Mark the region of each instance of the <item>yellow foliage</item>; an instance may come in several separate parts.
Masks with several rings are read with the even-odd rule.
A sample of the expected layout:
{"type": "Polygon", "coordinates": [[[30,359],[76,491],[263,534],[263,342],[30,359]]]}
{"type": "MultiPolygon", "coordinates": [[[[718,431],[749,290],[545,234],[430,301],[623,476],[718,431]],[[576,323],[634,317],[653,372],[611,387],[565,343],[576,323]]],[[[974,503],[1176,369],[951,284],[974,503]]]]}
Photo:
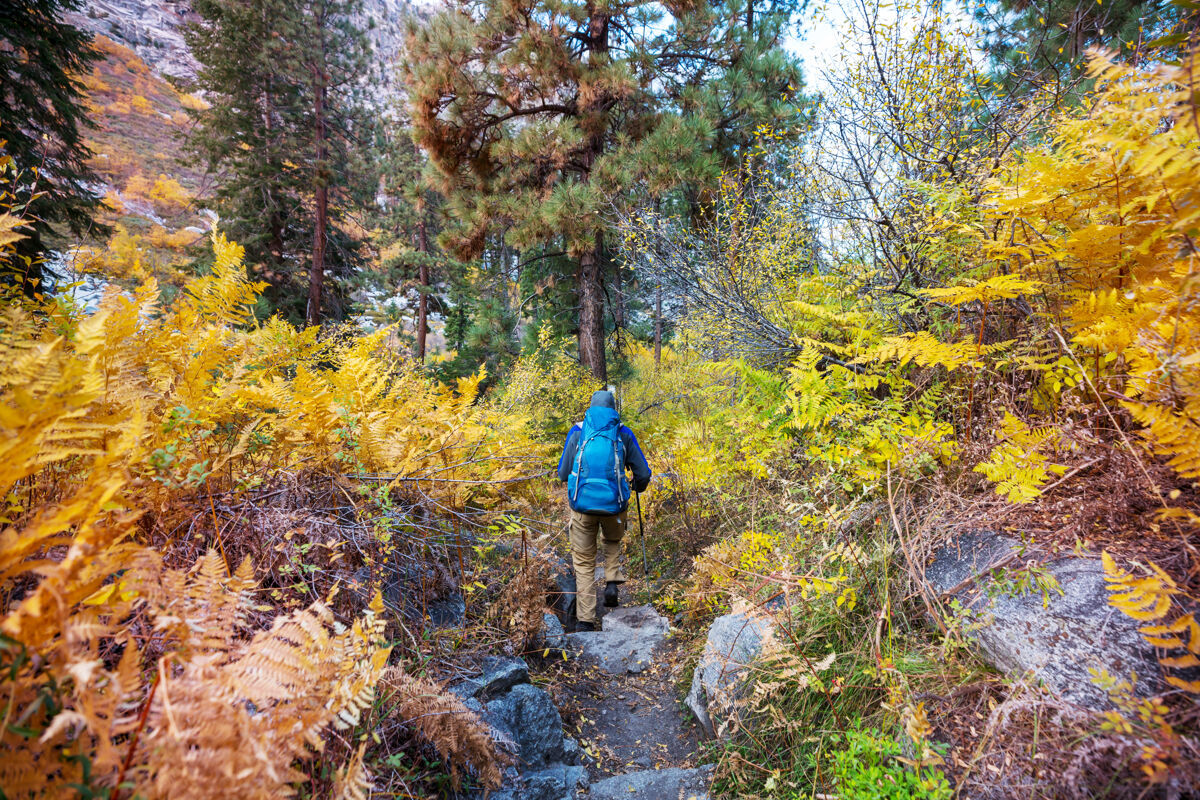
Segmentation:
{"type": "MultiPolygon", "coordinates": [[[[316,329],[298,330],[275,318],[259,326],[252,313],[260,286],[247,281],[240,247],[215,233],[212,274],[190,281],[172,307],[163,308],[153,279],[127,295],[110,290],[95,313],[81,318],[56,305],[40,313],[12,301],[0,309],[0,355],[7,367],[0,379],[0,598],[0,681],[12,724],[1,731],[0,783],[8,797],[75,797],[71,784],[113,788],[121,772],[142,797],[220,797],[236,782],[241,797],[277,797],[304,774],[299,770],[329,730],[358,724],[386,661],[379,596],[358,620],[342,625],[322,603],[277,616],[268,630],[250,623],[258,586],[248,560],[231,575],[222,557],[211,551],[187,571],[164,568],[159,555],[141,544],[140,518],[178,504],[191,508],[207,493],[237,492],[284,472],[375,472],[396,476],[392,485],[454,508],[484,501],[496,491],[494,481],[521,476],[523,441],[506,431],[507,443],[495,436],[496,421],[475,404],[480,374],[450,387],[436,385],[380,347],[382,335],[318,341],[316,329]]],[[[346,793],[366,780],[354,759],[341,772],[346,793]]],[[[523,490],[515,483],[506,492],[507,505],[520,507],[523,490]]]]}
{"type": "MultiPolygon", "coordinates": [[[[1160,663],[1168,670],[1200,668],[1200,625],[1194,613],[1180,613],[1172,620],[1167,619],[1176,604],[1176,598],[1194,600],[1181,591],[1174,580],[1155,564],[1149,564],[1148,573],[1141,577],[1118,566],[1106,550],[1102,557],[1110,604],[1135,620],[1159,624],[1145,625],[1139,629],[1147,643],[1154,647],[1169,650],[1182,650],[1182,654],[1160,657],[1160,663]]],[[[1174,674],[1168,674],[1166,680],[1168,684],[1192,693],[1200,693],[1200,681],[1186,679],[1174,674]]]]}
{"type": "Polygon", "coordinates": [[[1118,357],[1123,368],[1121,401],[1141,426],[1145,441],[1185,478],[1200,477],[1200,355],[1200,273],[1194,232],[1200,217],[1200,138],[1193,106],[1198,76],[1186,66],[1157,63],[1140,67],[1119,64],[1103,53],[1093,56],[1089,70],[1099,85],[1083,108],[1063,114],[1046,144],[1011,157],[989,186],[981,231],[996,231],[980,241],[987,257],[1013,271],[1007,278],[1046,288],[1048,318],[1061,319],[1075,347],[1108,359],[1118,357]]]}
{"type": "Polygon", "coordinates": [[[202,111],[209,108],[210,104],[195,94],[187,93],[181,93],[179,96],[180,103],[186,109],[196,111],[202,111]]]}
{"type": "Polygon", "coordinates": [[[1012,299],[1035,292],[1043,286],[1041,281],[1027,279],[1015,274],[997,274],[977,283],[967,283],[944,288],[932,288],[921,290],[923,294],[934,300],[954,306],[976,303],[986,304],[996,299],[1012,299]]]}
{"type": "Polygon", "coordinates": [[[964,366],[977,369],[983,366],[980,356],[1004,348],[1007,344],[983,345],[971,340],[948,343],[939,340],[928,331],[923,330],[918,332],[882,338],[869,357],[860,359],[865,362],[874,359],[884,361],[895,359],[902,366],[910,362],[922,366],[940,365],[951,371],[964,366]]]}
{"type": "Polygon", "coordinates": [[[152,184],[143,174],[138,173],[131,176],[126,183],[124,192],[126,196],[137,198],[151,202],[157,211],[166,214],[175,213],[187,207],[191,201],[191,197],[178,181],[161,173],[152,184]]]}
{"type": "Polygon", "coordinates": [[[150,189],[149,198],[160,208],[169,212],[184,208],[191,202],[191,198],[187,191],[176,180],[160,174],[150,189]]]}
{"type": "Polygon", "coordinates": [[[146,237],[151,244],[156,247],[175,250],[181,250],[196,243],[202,238],[203,234],[183,229],[175,231],[169,231],[162,226],[155,225],[146,237]]]}
{"type": "Polygon", "coordinates": [[[588,371],[566,353],[564,343],[555,341],[549,326],[538,331],[538,349],[533,353],[520,358],[510,371],[503,390],[494,402],[495,407],[502,410],[511,419],[514,426],[526,425],[532,435],[547,434],[562,438],[574,422],[580,421],[587,409],[595,382],[588,371]]]}
{"type": "Polygon", "coordinates": [[[1042,451],[1044,448],[1055,449],[1060,441],[1059,429],[1051,426],[1031,430],[1024,421],[1005,411],[998,443],[991,452],[988,459],[974,467],[975,471],[982,473],[995,484],[996,493],[1017,504],[1027,503],[1041,495],[1040,487],[1049,479],[1050,474],[1062,475],[1067,468],[1050,462],[1042,451]]]}

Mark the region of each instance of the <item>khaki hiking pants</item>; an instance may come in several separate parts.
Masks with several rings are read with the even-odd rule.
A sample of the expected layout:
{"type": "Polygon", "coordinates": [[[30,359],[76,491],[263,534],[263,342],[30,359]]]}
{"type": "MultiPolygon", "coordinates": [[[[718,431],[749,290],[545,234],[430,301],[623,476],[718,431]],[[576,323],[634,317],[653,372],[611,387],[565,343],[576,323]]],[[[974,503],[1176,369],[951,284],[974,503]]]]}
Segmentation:
{"type": "Polygon", "coordinates": [[[612,516],[598,516],[571,511],[569,533],[573,564],[576,580],[576,616],[579,621],[596,622],[597,589],[595,579],[598,541],[602,534],[604,549],[605,581],[625,582],[625,577],[621,563],[622,539],[625,532],[627,516],[625,512],[612,516]]]}

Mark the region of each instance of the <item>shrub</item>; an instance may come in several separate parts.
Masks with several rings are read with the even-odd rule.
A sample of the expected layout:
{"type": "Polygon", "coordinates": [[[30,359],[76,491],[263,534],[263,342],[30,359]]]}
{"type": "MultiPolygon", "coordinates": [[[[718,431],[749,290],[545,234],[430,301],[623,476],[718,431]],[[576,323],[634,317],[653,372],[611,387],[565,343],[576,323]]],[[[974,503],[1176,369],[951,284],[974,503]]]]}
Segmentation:
{"type": "Polygon", "coordinates": [[[196,111],[200,111],[208,109],[211,105],[202,98],[192,93],[179,93],[179,100],[182,106],[186,109],[196,111]]]}
{"type": "Polygon", "coordinates": [[[833,786],[842,800],[949,800],[953,792],[942,771],[931,767],[912,766],[912,759],[905,758],[902,745],[876,730],[855,731],[851,730],[834,738],[835,746],[817,763],[817,769],[831,773],[833,786]]]}
{"type": "MultiPolygon", "coordinates": [[[[511,433],[495,437],[496,422],[475,404],[481,374],[448,387],[436,385],[380,347],[383,335],[318,338],[316,329],[297,330],[276,318],[259,327],[250,312],[262,286],[247,281],[240,247],[215,234],[213,274],[191,280],[173,305],[163,308],[153,279],[128,294],[109,292],[92,315],[82,316],[63,303],[32,307],[15,299],[3,305],[0,356],[10,368],[0,375],[0,478],[4,547],[0,549],[0,696],[6,697],[12,723],[0,731],[0,782],[7,797],[108,796],[123,782],[142,797],[227,795],[229,774],[237,774],[239,797],[278,797],[306,778],[305,765],[340,730],[359,725],[387,661],[380,594],[335,617],[333,580],[313,601],[285,608],[269,606],[249,558],[237,559],[254,543],[269,562],[286,543],[323,524],[313,513],[266,545],[251,523],[220,525],[212,498],[260,513],[249,491],[276,480],[291,494],[304,474],[331,486],[345,472],[395,473],[399,486],[442,507],[460,509],[496,498],[496,483],[520,476],[526,443],[511,433]]],[[[338,786],[363,787],[362,749],[331,747],[330,768],[340,763],[338,786]]],[[[440,740],[445,757],[485,773],[490,745],[479,737],[462,747],[440,740]]],[[[417,686],[412,706],[458,708],[430,687],[417,686]]],[[[367,527],[363,546],[396,547],[388,531],[367,527]]],[[[505,485],[505,507],[522,507],[520,483],[505,485]]],[[[16,239],[0,237],[0,263],[16,239]]],[[[437,741],[439,727],[422,728],[437,741]]]]}

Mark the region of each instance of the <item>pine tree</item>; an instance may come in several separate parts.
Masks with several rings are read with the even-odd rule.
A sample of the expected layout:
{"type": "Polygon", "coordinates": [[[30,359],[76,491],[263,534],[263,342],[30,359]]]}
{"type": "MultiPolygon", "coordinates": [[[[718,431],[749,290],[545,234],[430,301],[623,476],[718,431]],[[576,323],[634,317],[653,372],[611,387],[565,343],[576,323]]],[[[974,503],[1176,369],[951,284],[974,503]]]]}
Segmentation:
{"type": "MultiPolygon", "coordinates": [[[[738,147],[759,124],[774,124],[800,86],[800,73],[769,37],[755,38],[752,6],[699,3],[672,7],[673,20],[667,21],[659,4],[638,0],[599,4],[585,0],[475,0],[438,15],[428,25],[411,27],[406,62],[415,139],[438,171],[438,185],[458,223],[442,235],[443,242],[462,258],[479,255],[491,230],[502,230],[508,243],[522,252],[540,245],[568,254],[574,262],[580,360],[602,382],[607,376],[604,342],[605,221],[629,201],[714,183],[725,160],[740,157],[738,147]],[[750,32],[738,32],[750,20],[750,32]]],[[[770,33],[779,18],[790,18],[794,4],[782,3],[764,30],[770,33]]]]}
{"type": "Polygon", "coordinates": [[[368,39],[355,25],[360,0],[195,0],[194,9],[201,20],[188,30],[188,42],[201,65],[197,79],[212,107],[196,112],[197,125],[189,143],[219,180],[215,203],[229,234],[247,247],[247,262],[271,285],[270,302],[292,319],[317,325],[326,309],[339,313],[341,299],[326,292],[325,273],[346,276],[361,263],[359,243],[346,231],[345,214],[368,191],[366,173],[359,163],[370,137],[361,97],[369,61],[368,39]]]}
{"type": "Polygon", "coordinates": [[[432,299],[442,308],[446,304],[434,296],[434,278],[445,278],[457,265],[436,246],[436,237],[441,227],[442,208],[437,194],[430,189],[426,177],[427,159],[414,145],[407,119],[402,116],[388,118],[379,127],[376,150],[379,167],[378,185],[382,200],[375,215],[377,227],[381,228],[377,241],[380,248],[393,254],[381,265],[385,273],[399,273],[389,284],[403,283],[416,279],[418,288],[418,301],[414,355],[420,362],[425,359],[432,299]]]}
{"type": "Polygon", "coordinates": [[[100,180],[86,164],[91,153],[82,137],[91,124],[85,115],[85,94],[79,76],[87,73],[101,54],[93,48],[91,35],[63,21],[64,13],[80,10],[79,0],[24,0],[0,4],[0,154],[10,156],[17,175],[15,203],[24,207],[26,238],[16,244],[17,263],[28,264],[22,276],[0,275],[0,282],[18,284],[29,296],[41,291],[45,270],[42,264],[47,248],[46,238],[60,225],[65,225],[75,236],[107,232],[92,217],[103,201],[87,186],[100,180]]]}
{"type": "Polygon", "coordinates": [[[1181,18],[1182,7],[1168,0],[1063,0],[993,0],[976,8],[975,14],[985,30],[985,47],[1015,89],[1025,82],[1034,86],[1050,81],[1066,85],[1072,83],[1083,64],[1087,50],[1096,47],[1118,50],[1129,56],[1144,51],[1150,41],[1162,35],[1181,18]]]}

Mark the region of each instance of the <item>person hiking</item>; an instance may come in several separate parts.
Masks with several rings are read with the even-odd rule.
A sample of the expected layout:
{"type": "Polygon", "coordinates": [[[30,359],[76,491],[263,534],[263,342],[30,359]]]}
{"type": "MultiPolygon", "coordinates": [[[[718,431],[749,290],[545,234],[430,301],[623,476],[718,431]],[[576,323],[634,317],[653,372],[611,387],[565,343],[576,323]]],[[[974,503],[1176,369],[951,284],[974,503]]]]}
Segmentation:
{"type": "Polygon", "coordinates": [[[558,466],[558,477],[567,484],[570,513],[569,538],[576,581],[576,605],[577,631],[596,631],[596,603],[595,580],[598,539],[603,538],[606,586],[604,596],[605,607],[617,607],[619,586],[625,579],[620,560],[630,494],[626,468],[633,472],[632,490],[639,493],[647,489],[652,473],[632,431],[621,423],[611,391],[601,390],[594,393],[584,420],[569,430],[558,466]]]}

